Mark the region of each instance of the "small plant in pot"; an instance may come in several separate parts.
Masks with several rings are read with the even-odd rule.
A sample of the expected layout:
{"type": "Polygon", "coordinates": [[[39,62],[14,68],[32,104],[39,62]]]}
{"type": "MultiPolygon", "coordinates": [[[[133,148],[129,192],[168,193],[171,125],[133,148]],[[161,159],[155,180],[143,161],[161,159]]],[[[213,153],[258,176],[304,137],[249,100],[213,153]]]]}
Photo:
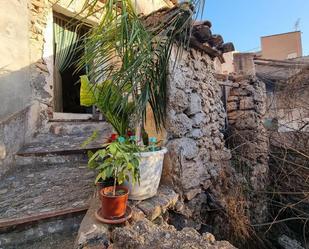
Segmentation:
{"type": "Polygon", "coordinates": [[[151,110],[157,131],[164,127],[166,117],[167,97],[168,73],[172,51],[175,47],[176,37],[178,45],[188,43],[181,34],[190,30],[192,13],[190,4],[183,5],[178,14],[167,20],[164,24],[157,27],[151,27],[145,24],[142,18],[137,14],[134,6],[130,0],[106,0],[102,9],[102,17],[100,22],[89,31],[81,48],[84,54],[78,64],[80,70],[87,68],[87,75],[81,76],[80,102],[84,106],[96,106],[104,116],[107,122],[113,126],[114,130],[119,136],[126,137],[129,131],[134,131],[136,144],[140,149],[136,156],[140,157],[139,169],[140,175],[140,184],[133,185],[134,179],[130,177],[125,182],[130,190],[130,199],[137,200],[142,200],[153,197],[157,193],[162,171],[164,154],[167,150],[156,145],[157,140],[146,138],[145,126],[147,113],[147,109],[151,110]]]}
{"type": "Polygon", "coordinates": [[[101,215],[107,219],[112,219],[124,216],[127,208],[127,203],[129,191],[127,187],[120,185],[126,180],[130,179],[134,183],[138,182],[140,175],[138,165],[139,167],[139,157],[134,152],[138,152],[138,148],[134,144],[126,143],[124,137],[119,137],[117,140],[105,145],[105,148],[97,151],[91,156],[88,162],[89,166],[98,170],[98,174],[96,178],[96,183],[101,179],[105,180],[111,178],[115,179],[114,180],[113,186],[104,187],[100,191],[100,197],[102,206],[101,209],[101,215]]]}
{"type": "MultiPolygon", "coordinates": [[[[102,188],[113,186],[115,180],[113,175],[111,174],[112,175],[107,174],[104,178],[99,176],[101,175],[99,173],[95,180],[95,184],[97,187],[99,192],[102,188]]],[[[100,172],[100,166],[101,166],[98,162],[99,158],[98,155],[95,159],[91,160],[88,161],[88,167],[98,172],[100,172]]],[[[108,143],[110,143],[118,139],[118,135],[114,133],[109,137],[108,143]]],[[[93,140],[98,136],[95,136],[93,135],[85,141],[83,145],[83,147],[85,147],[93,140]]],[[[90,159],[93,157],[94,153],[93,151],[88,151],[88,158],[90,159]]]]}

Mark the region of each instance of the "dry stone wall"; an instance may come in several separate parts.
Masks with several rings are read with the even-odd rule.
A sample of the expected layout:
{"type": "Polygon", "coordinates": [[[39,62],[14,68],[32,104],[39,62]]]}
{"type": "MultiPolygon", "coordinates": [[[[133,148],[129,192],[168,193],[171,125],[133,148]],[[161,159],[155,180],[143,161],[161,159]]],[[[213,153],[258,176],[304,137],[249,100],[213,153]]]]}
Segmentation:
{"type": "Polygon", "coordinates": [[[265,191],[268,184],[268,135],[263,123],[264,116],[266,112],[266,93],[265,84],[254,76],[248,76],[246,77],[240,77],[231,89],[228,99],[227,104],[228,119],[230,131],[228,142],[230,148],[233,152],[232,162],[235,169],[245,177],[247,186],[249,186],[249,207],[251,215],[250,219],[252,224],[264,222],[267,217],[267,206],[265,198],[260,192],[265,191]]]}
{"type": "Polygon", "coordinates": [[[112,233],[112,237],[114,241],[113,248],[118,249],[128,249],[132,248],[149,249],[189,248],[202,249],[237,249],[227,241],[216,241],[215,237],[212,234],[208,233],[201,235],[195,230],[191,228],[185,228],[178,232],[174,227],[162,222],[162,224],[157,225],[146,219],[142,219],[137,222],[131,227],[117,227],[112,233]]]}
{"type": "Polygon", "coordinates": [[[250,239],[250,224],[258,223],[267,219],[267,209],[266,200],[257,193],[266,189],[268,181],[268,172],[267,157],[268,147],[267,134],[263,124],[266,100],[265,85],[253,76],[244,76],[233,77],[233,81],[222,82],[215,73],[213,60],[207,55],[192,49],[182,53],[182,58],[177,62],[175,68],[172,60],[169,78],[167,118],[166,126],[168,154],[165,158],[162,182],[171,185],[180,195],[180,200],[175,207],[176,214],[171,215],[171,224],[182,227],[181,223],[191,226],[200,231],[204,229],[213,233],[220,239],[233,238],[237,237],[250,239]],[[247,171],[238,170],[239,161],[249,166],[244,167],[247,171]],[[225,104],[223,93],[229,96],[225,104]],[[231,134],[227,133],[230,130],[226,127],[231,127],[231,134]],[[228,113],[228,122],[225,120],[228,113]],[[223,89],[223,85],[228,86],[223,89]],[[233,137],[225,137],[229,135],[233,137]]]}
{"type": "MultiPolygon", "coordinates": [[[[226,177],[225,177],[231,156],[230,152],[225,148],[224,141],[224,134],[220,131],[224,128],[225,116],[225,112],[223,104],[221,100],[221,89],[213,75],[213,62],[208,55],[200,53],[196,50],[192,49],[182,53],[182,57],[177,63],[175,68],[171,64],[170,79],[168,89],[168,101],[166,129],[167,135],[167,139],[166,146],[169,152],[165,159],[163,177],[163,181],[172,185],[185,201],[191,201],[195,198],[200,198],[203,193],[207,190],[216,193],[221,192],[221,188],[225,183],[226,177]]],[[[191,210],[193,213],[195,208],[200,212],[198,205],[191,210]]]]}

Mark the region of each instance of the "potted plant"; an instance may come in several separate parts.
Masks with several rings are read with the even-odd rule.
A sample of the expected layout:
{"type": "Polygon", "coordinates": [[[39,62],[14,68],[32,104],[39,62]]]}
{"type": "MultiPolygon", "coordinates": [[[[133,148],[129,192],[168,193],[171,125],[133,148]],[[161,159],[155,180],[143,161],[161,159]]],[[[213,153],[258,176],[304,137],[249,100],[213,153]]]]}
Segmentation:
{"type": "MultiPolygon", "coordinates": [[[[144,141],[141,143],[137,136],[129,130],[131,129],[129,121],[132,116],[132,109],[128,108],[124,114],[118,115],[116,111],[110,110],[113,105],[103,105],[102,85],[98,84],[94,87],[92,87],[87,77],[88,76],[81,76],[81,104],[85,105],[90,103],[97,105],[117,133],[119,133],[110,135],[109,142],[114,141],[118,137],[124,139],[124,143],[128,146],[125,148],[132,150],[127,152],[134,153],[135,156],[139,158],[139,165],[138,163],[140,178],[138,184],[135,184],[134,178],[130,177],[124,181],[124,185],[128,187],[130,191],[130,195],[129,198],[133,200],[142,200],[153,197],[157,192],[161,178],[164,155],[167,151],[166,148],[159,146],[156,138],[152,137],[148,139],[145,131],[141,132],[145,135],[139,138],[144,141]],[[124,134],[125,135],[119,136],[118,134],[124,134]]],[[[104,187],[109,183],[106,180],[113,178],[113,174],[106,175],[98,174],[96,181],[97,184],[102,179],[104,187]]],[[[88,163],[91,168],[101,170],[100,166],[91,159],[93,156],[91,152],[89,156],[90,159],[88,163]]],[[[117,99],[120,99],[119,93],[115,92],[113,96],[117,99]]]]}
{"type": "Polygon", "coordinates": [[[148,139],[144,127],[147,107],[150,106],[157,130],[162,129],[166,117],[168,70],[170,58],[176,37],[181,38],[181,33],[191,24],[190,5],[183,5],[185,10],[181,8],[177,9],[179,13],[166,20],[164,24],[153,27],[147,26],[137,14],[130,0],[107,0],[102,8],[103,15],[98,26],[94,27],[85,39],[84,48],[85,54],[79,63],[81,69],[87,66],[87,75],[81,76],[81,90],[80,95],[81,105],[88,106],[94,105],[98,107],[106,119],[113,127],[116,133],[123,138],[129,132],[134,130],[134,142],[140,151],[137,155],[140,159],[140,185],[132,186],[132,178],[125,183],[131,189],[130,199],[141,200],[151,197],[156,194],[161,175],[164,155],[166,152],[166,148],[161,148],[153,138],[148,139]]]}
{"type": "Polygon", "coordinates": [[[127,143],[123,137],[119,137],[118,139],[107,144],[104,149],[99,150],[92,154],[88,162],[91,167],[99,170],[95,181],[97,182],[101,179],[105,180],[106,179],[113,178],[114,182],[112,186],[104,187],[99,191],[102,206],[101,209],[101,215],[107,219],[112,219],[124,216],[127,206],[128,195],[129,191],[127,187],[120,185],[126,180],[131,179],[132,183],[138,182],[140,177],[139,170],[139,158],[134,152],[138,151],[138,149],[133,143],[127,143]]]}

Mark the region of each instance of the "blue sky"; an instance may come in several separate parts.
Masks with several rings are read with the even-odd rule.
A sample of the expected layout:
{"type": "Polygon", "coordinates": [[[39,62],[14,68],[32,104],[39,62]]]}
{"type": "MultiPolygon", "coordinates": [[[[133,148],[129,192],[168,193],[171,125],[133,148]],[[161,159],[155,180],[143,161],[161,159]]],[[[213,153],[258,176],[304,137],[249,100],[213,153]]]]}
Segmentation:
{"type": "Polygon", "coordinates": [[[309,55],[309,0],[207,0],[203,14],[203,19],[207,19],[211,21],[213,25],[212,29],[213,33],[217,33],[222,35],[225,41],[232,41],[238,51],[247,52],[259,50],[260,46],[260,37],[262,36],[295,31],[294,27],[297,20],[300,18],[300,29],[302,32],[303,55],[309,55]]]}

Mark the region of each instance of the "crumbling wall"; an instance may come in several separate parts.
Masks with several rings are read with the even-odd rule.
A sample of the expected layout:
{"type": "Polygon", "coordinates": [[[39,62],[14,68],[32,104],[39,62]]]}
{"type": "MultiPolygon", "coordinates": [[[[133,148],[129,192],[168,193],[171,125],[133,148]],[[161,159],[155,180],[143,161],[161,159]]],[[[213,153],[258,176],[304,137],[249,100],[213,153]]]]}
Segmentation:
{"type": "Polygon", "coordinates": [[[165,158],[162,181],[172,186],[180,194],[181,200],[176,206],[176,212],[170,214],[170,222],[179,228],[188,226],[192,226],[201,232],[206,231],[213,233],[220,239],[228,239],[239,246],[247,246],[251,243],[256,243],[260,246],[261,241],[255,241],[253,228],[249,225],[264,221],[267,217],[267,207],[265,195],[260,195],[259,191],[265,191],[268,183],[268,143],[267,134],[263,124],[263,115],[265,114],[266,96],[264,83],[257,80],[255,76],[248,76],[232,77],[233,81],[219,79],[215,73],[213,60],[206,54],[191,49],[182,52],[182,56],[174,68],[172,63],[169,77],[167,119],[166,125],[168,153],[165,158]],[[225,118],[228,113],[228,122],[225,118]]]}
{"type": "Polygon", "coordinates": [[[173,68],[173,60],[170,69],[170,79],[168,87],[168,101],[166,129],[167,135],[166,145],[168,152],[165,157],[162,182],[173,187],[176,192],[180,194],[180,201],[176,204],[174,213],[170,212],[170,223],[179,229],[186,227],[193,227],[201,232],[210,232],[220,239],[227,239],[238,245],[249,243],[252,231],[247,214],[248,205],[242,187],[244,176],[236,174],[231,162],[231,152],[225,145],[224,133],[226,126],[226,111],[224,107],[222,88],[215,76],[213,60],[207,54],[201,53],[194,49],[187,51],[182,51],[182,56],[173,68]]]}
{"type": "Polygon", "coordinates": [[[266,93],[265,84],[252,75],[235,78],[236,83],[231,89],[228,97],[227,106],[229,130],[229,135],[227,142],[232,152],[232,163],[237,172],[244,176],[246,180],[243,188],[250,187],[247,190],[249,203],[250,217],[251,224],[262,223],[267,217],[267,205],[265,197],[265,193],[260,193],[266,190],[268,183],[268,135],[263,123],[266,110],[266,93]]]}
{"type": "MultiPolygon", "coordinates": [[[[33,101],[34,100],[33,91],[34,86],[32,78],[33,66],[31,56],[33,52],[32,47],[36,45],[35,42],[40,37],[29,36],[31,30],[30,21],[33,27],[41,21],[35,17],[31,20],[29,9],[35,8],[33,4],[26,0],[21,1],[4,1],[1,10],[1,23],[4,25],[2,31],[4,32],[0,40],[1,45],[0,74],[1,79],[0,90],[1,107],[0,108],[0,175],[4,174],[8,169],[14,165],[14,155],[27,140],[31,136],[35,126],[38,113],[33,101]]],[[[33,1],[40,5],[40,1],[33,1]]]]}
{"type": "Polygon", "coordinates": [[[14,160],[14,155],[20,148],[24,144],[25,140],[25,135],[27,128],[27,123],[29,112],[29,108],[27,108],[11,116],[3,122],[0,122],[0,177],[6,173],[13,166],[14,160]]]}
{"type": "Polygon", "coordinates": [[[168,88],[168,104],[166,128],[168,153],[164,167],[163,180],[172,184],[183,197],[183,199],[190,200],[209,188],[215,188],[214,182],[221,183],[221,176],[225,174],[224,169],[224,165],[230,160],[230,153],[224,146],[224,136],[220,130],[224,127],[225,111],[221,99],[221,90],[213,75],[213,63],[209,56],[193,49],[183,52],[181,60],[177,63],[175,68],[171,67],[170,80],[168,88]]]}

